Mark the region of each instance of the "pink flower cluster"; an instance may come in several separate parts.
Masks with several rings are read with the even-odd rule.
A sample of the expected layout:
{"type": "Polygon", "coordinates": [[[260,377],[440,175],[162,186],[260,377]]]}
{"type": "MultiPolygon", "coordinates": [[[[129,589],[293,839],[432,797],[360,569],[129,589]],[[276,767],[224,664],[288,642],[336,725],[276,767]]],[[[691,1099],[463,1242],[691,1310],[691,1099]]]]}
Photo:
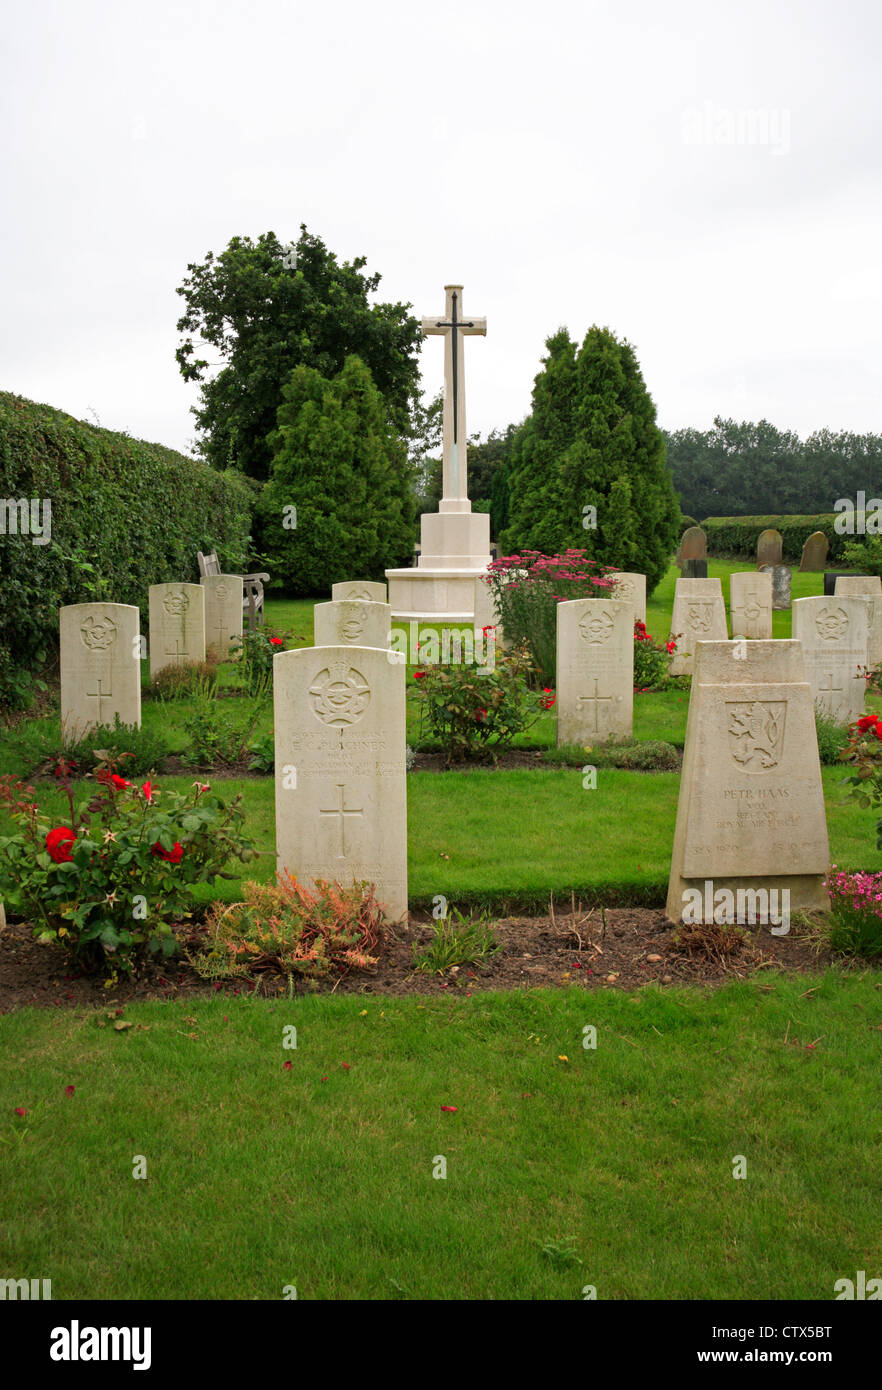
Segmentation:
{"type": "Polygon", "coordinates": [[[851,872],[837,871],[834,864],[826,878],[826,887],[831,901],[837,898],[844,900],[853,908],[870,912],[882,918],[882,873],[851,872]]]}

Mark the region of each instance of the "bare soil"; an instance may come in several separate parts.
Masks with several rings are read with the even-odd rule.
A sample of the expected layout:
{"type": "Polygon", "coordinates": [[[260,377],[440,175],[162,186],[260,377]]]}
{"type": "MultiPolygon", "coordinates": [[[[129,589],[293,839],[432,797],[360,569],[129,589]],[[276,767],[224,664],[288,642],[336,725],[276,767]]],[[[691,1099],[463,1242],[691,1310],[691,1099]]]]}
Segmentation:
{"type": "MultiPolygon", "coordinates": [[[[461,993],[553,986],[634,990],[646,984],[716,986],[730,980],[782,968],[809,977],[823,970],[833,958],[827,949],[816,950],[811,936],[794,925],[787,936],[773,937],[768,929],[675,929],[661,909],[597,907],[589,912],[505,918],[493,926],[502,949],[480,964],[464,964],[432,976],[414,970],[413,947],[426,945],[432,938],[432,920],[427,914],[412,914],[408,924],[388,933],[380,963],[374,972],[353,972],[318,987],[320,992],[390,995],[461,993]]],[[[121,977],[113,988],[106,988],[104,979],[77,974],[60,945],[38,946],[27,924],[10,924],[0,938],[0,1015],[26,1007],[69,1008],[111,1005],[116,1009],[129,1001],[207,996],[219,991],[231,997],[255,990],[270,995],[287,991],[287,981],[264,976],[258,984],[209,984],[179,959],[149,961],[134,978],[121,977]]]]}

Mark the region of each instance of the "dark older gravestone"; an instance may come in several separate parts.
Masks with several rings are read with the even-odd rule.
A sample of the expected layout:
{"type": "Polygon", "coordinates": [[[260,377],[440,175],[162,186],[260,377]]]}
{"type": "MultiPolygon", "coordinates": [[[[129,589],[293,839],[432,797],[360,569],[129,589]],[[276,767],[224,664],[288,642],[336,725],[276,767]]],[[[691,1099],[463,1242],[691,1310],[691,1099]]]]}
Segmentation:
{"type": "Polygon", "coordinates": [[[675,561],[681,569],[681,578],[707,578],[707,545],[706,536],[701,527],[691,526],[683,534],[675,561]]]}
{"type": "Polygon", "coordinates": [[[780,532],[774,529],[767,529],[761,533],[758,539],[756,564],[758,569],[768,566],[778,566],[782,563],[783,549],[783,538],[780,532]]]}
{"type": "Polygon", "coordinates": [[[820,572],[824,570],[827,560],[829,548],[829,540],[824,532],[818,531],[809,536],[804,545],[799,568],[803,572],[820,572]]]}
{"type": "Polygon", "coordinates": [[[700,578],[705,579],[708,577],[707,570],[707,559],[685,559],[681,565],[681,578],[700,578]]]}
{"type": "Polygon", "coordinates": [[[700,526],[691,526],[682,534],[678,555],[680,564],[687,560],[699,560],[707,558],[707,542],[705,533],[700,526]]]}
{"type": "Polygon", "coordinates": [[[772,577],[772,610],[787,610],[791,608],[791,572],[789,566],[782,564],[762,564],[757,567],[760,572],[769,572],[772,577]]]}
{"type": "Polygon", "coordinates": [[[829,571],[824,573],[824,597],[830,597],[835,596],[836,584],[837,577],[870,577],[861,572],[847,571],[829,571]]]}

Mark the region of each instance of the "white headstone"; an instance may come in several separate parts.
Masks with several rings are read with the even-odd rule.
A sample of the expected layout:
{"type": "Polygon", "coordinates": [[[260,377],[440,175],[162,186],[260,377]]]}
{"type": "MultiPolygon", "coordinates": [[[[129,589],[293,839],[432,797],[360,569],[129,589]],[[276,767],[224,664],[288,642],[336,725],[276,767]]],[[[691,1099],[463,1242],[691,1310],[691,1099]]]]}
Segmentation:
{"type": "Polygon", "coordinates": [[[838,575],[835,582],[835,593],[837,597],[865,597],[869,599],[869,625],[868,665],[875,670],[882,664],[882,579],[878,576],[848,576],[838,575]]]}
{"type": "Polygon", "coordinates": [[[730,576],[730,609],[732,636],[755,640],[768,640],[772,638],[772,574],[754,571],[736,572],[730,576]]]}
{"type": "Polygon", "coordinates": [[[200,581],[205,593],[205,617],[206,649],[211,651],[218,660],[226,660],[231,656],[239,656],[238,644],[241,640],[243,632],[243,577],[238,575],[222,574],[214,576],[204,576],[200,581]]]}
{"type": "Polygon", "coordinates": [[[372,882],[389,920],[399,921],[407,914],[407,852],[405,762],[405,666],[378,649],[339,646],[298,649],[274,657],[276,820],[278,868],[313,886],[318,878],[350,886],[354,880],[372,882]]]}
{"type": "Polygon", "coordinates": [[[869,616],[869,600],[864,597],[812,597],[794,600],[792,622],[793,638],[802,643],[807,678],[813,689],[815,702],[827,717],[840,724],[847,724],[861,717],[865,710],[866,681],[860,670],[868,666],[869,616]]]}
{"type": "Polygon", "coordinates": [[[388,649],[390,644],[391,620],[391,607],[385,603],[350,600],[316,604],[314,610],[314,646],[355,645],[366,647],[388,649]]]}
{"type": "Polygon", "coordinates": [[[646,576],[639,573],[622,571],[613,573],[616,582],[615,589],[611,591],[611,596],[618,600],[632,603],[636,620],[646,623],[646,576]]]}
{"type": "Polygon", "coordinates": [[[205,591],[200,584],[167,583],[149,586],[150,639],[149,644],[151,681],[158,671],[169,665],[184,665],[203,662],[206,654],[205,631],[205,591]]]}
{"type": "Polygon", "coordinates": [[[712,641],[729,640],[720,578],[695,579],[679,577],[676,581],[670,637],[676,637],[677,645],[669,670],[672,675],[691,674],[693,669],[693,655],[697,641],[712,641]]]}
{"type": "Polygon", "coordinates": [[[748,642],[702,642],[696,650],[666,912],[675,921],[712,922],[715,901],[720,912],[727,906],[727,892],[748,911],[739,919],[746,923],[764,920],[764,908],[781,913],[783,889],[789,890],[789,910],[826,909],[829,905],[823,881],[830,862],[811,687],[805,676],[801,645],[792,639],[748,642]]]}
{"type": "Polygon", "coordinates": [[[632,604],[623,601],[586,598],[557,604],[557,661],[556,692],[558,744],[596,745],[632,733],[634,668],[634,621],[632,604]]]}
{"type": "Polygon", "coordinates": [[[387,584],[368,581],[346,581],[333,584],[331,597],[332,601],[354,600],[384,603],[388,601],[387,584]]]}
{"type": "Polygon", "coordinates": [[[113,726],[117,713],[122,723],[141,727],[141,651],[138,607],[112,603],[88,602],[63,607],[59,610],[60,626],[61,719],[63,742],[68,743],[99,726],[113,726]]]}

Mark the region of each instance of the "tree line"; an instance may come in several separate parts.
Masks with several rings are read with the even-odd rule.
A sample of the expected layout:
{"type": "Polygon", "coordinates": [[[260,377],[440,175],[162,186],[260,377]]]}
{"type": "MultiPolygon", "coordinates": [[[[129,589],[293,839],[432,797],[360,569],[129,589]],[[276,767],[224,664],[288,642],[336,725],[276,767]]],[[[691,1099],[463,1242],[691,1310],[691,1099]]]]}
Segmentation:
{"type": "MultiPolygon", "coordinates": [[[[253,481],[254,499],[253,557],[271,571],[275,585],[293,594],[314,594],[351,575],[381,579],[385,569],[410,562],[422,512],[436,510],[441,493],[441,396],[423,401],[419,380],[420,326],[409,305],[376,300],[382,277],[366,270],[365,257],[343,262],[303,225],[298,240],[285,245],[271,231],[256,239],[235,236],[223,252],[190,265],[178,293],[185,300],[176,359],[184,379],[199,386],[197,452],[216,469],[235,467],[253,481]]],[[[632,347],[608,329],[593,326],[579,344],[562,328],[548,338],[526,420],[469,440],[469,492],[474,510],[490,512],[491,533],[504,551],[581,549],[600,562],[644,571],[652,588],[663,573],[685,514],[692,517],[832,509],[835,498],[871,484],[882,456],[882,437],[819,432],[804,442],[762,420],[757,426],[716,419],[712,430],[663,432],[632,347]]]]}

